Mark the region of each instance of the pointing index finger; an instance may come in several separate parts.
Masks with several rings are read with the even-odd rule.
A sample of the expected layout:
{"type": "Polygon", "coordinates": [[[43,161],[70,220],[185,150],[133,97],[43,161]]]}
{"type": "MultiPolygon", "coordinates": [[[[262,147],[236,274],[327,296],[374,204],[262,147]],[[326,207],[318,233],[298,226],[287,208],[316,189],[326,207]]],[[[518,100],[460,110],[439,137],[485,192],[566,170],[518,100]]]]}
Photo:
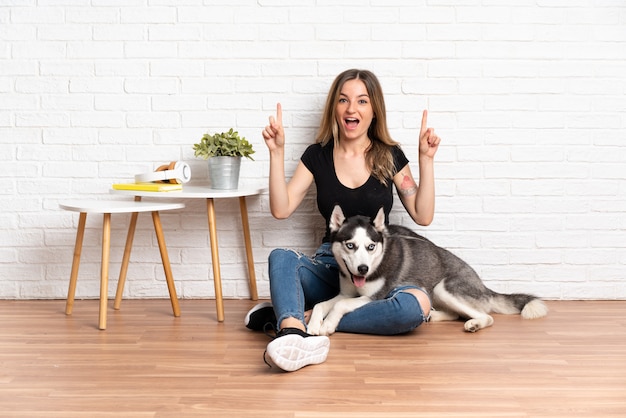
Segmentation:
{"type": "Polygon", "coordinates": [[[427,128],[427,117],[428,113],[427,110],[423,110],[422,121],[421,123],[420,136],[426,132],[427,128]]]}
{"type": "Polygon", "coordinates": [[[279,103],[277,103],[277,122],[282,125],[282,105],[279,103]]]}

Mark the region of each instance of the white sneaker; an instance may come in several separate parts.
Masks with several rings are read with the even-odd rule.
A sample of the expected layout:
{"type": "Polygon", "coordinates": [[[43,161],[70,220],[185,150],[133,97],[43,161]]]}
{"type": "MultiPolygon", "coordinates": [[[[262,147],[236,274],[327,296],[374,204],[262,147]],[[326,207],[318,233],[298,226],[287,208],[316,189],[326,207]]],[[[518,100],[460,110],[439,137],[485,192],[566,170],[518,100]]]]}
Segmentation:
{"type": "Polygon", "coordinates": [[[286,328],[279,331],[275,339],[268,344],[266,352],[274,364],[285,371],[295,371],[306,366],[321,363],[326,360],[330,346],[330,339],[326,336],[313,336],[296,328],[286,328]]]}

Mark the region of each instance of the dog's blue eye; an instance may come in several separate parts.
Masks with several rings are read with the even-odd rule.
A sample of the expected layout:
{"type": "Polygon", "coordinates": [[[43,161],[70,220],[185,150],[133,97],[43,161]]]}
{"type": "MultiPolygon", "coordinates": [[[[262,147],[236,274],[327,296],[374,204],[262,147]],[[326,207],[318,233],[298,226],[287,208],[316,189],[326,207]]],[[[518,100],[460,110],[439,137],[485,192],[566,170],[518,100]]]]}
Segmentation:
{"type": "Polygon", "coordinates": [[[373,243],[369,245],[368,245],[367,249],[369,250],[367,251],[373,251],[375,249],[376,245],[373,243]]]}
{"type": "Polygon", "coordinates": [[[345,247],[351,250],[355,248],[355,245],[352,243],[348,243],[350,242],[344,244],[347,246],[345,247]]]}

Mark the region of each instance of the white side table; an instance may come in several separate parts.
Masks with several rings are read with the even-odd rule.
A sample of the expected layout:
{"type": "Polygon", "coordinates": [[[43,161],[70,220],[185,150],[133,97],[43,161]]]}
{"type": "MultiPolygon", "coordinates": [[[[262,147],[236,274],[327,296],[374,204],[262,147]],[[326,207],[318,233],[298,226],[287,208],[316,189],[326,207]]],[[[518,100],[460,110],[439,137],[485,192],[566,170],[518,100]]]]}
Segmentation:
{"type": "Polygon", "coordinates": [[[209,231],[213,271],[216,303],[217,319],[220,323],[224,321],[224,312],[218,242],[216,218],[214,203],[214,199],[235,198],[239,199],[241,218],[247,258],[250,293],[251,300],[258,300],[258,296],[249,226],[246,197],[260,194],[268,190],[267,187],[240,187],[235,190],[220,190],[199,186],[183,185],[182,191],[154,192],[127,190],[118,190],[112,189],[110,193],[134,196],[138,198],[149,197],[160,200],[165,199],[206,199],[209,231]]]}
{"type": "Polygon", "coordinates": [[[110,252],[111,218],[111,213],[131,213],[131,228],[129,228],[116,295],[114,308],[119,309],[126,277],[126,271],[128,266],[137,217],[139,212],[152,212],[152,216],[165,274],[174,316],[181,316],[168,254],[159,215],[159,211],[178,209],[184,208],[184,204],[180,203],[146,202],[135,201],[85,200],[62,202],[58,205],[63,209],[80,213],[75,246],[66,307],[66,314],[70,316],[72,312],[83,241],[87,213],[98,213],[103,215],[102,251],[99,317],[99,329],[106,330],[106,323],[108,292],[108,276],[110,252]]]}

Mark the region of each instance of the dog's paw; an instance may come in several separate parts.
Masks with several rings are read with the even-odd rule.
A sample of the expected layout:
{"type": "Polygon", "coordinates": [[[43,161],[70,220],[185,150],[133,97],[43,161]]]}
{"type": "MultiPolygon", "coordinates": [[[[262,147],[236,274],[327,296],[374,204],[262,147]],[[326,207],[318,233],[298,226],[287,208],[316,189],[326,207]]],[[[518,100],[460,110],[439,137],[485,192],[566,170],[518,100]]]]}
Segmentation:
{"type": "Polygon", "coordinates": [[[337,324],[333,323],[331,323],[332,321],[325,320],[320,328],[319,333],[320,331],[319,335],[329,336],[335,333],[337,324]]]}
{"type": "Polygon", "coordinates": [[[307,325],[307,333],[311,335],[322,335],[324,334],[320,334],[320,328],[322,327],[323,321],[323,317],[320,315],[316,314],[316,311],[314,310],[309,321],[307,325]]]}
{"type": "Polygon", "coordinates": [[[465,331],[469,332],[473,332],[471,333],[478,331],[480,328],[479,322],[473,319],[465,322],[464,327],[465,331]]]}
{"type": "Polygon", "coordinates": [[[475,318],[473,318],[465,322],[464,329],[468,332],[475,332],[481,329],[491,326],[494,323],[493,318],[489,315],[485,315],[475,318]]]}
{"type": "Polygon", "coordinates": [[[322,325],[322,321],[313,321],[314,318],[311,318],[311,319],[307,325],[307,333],[311,335],[323,335],[319,333],[322,325]]]}
{"type": "Polygon", "coordinates": [[[320,333],[320,330],[321,326],[319,325],[313,324],[309,322],[309,323],[307,326],[307,330],[306,332],[310,335],[317,336],[322,335],[324,335],[320,333]]]}
{"type": "Polygon", "coordinates": [[[330,336],[335,332],[338,325],[342,317],[336,310],[332,310],[326,317],[321,325],[320,330],[320,335],[330,336]]]}

